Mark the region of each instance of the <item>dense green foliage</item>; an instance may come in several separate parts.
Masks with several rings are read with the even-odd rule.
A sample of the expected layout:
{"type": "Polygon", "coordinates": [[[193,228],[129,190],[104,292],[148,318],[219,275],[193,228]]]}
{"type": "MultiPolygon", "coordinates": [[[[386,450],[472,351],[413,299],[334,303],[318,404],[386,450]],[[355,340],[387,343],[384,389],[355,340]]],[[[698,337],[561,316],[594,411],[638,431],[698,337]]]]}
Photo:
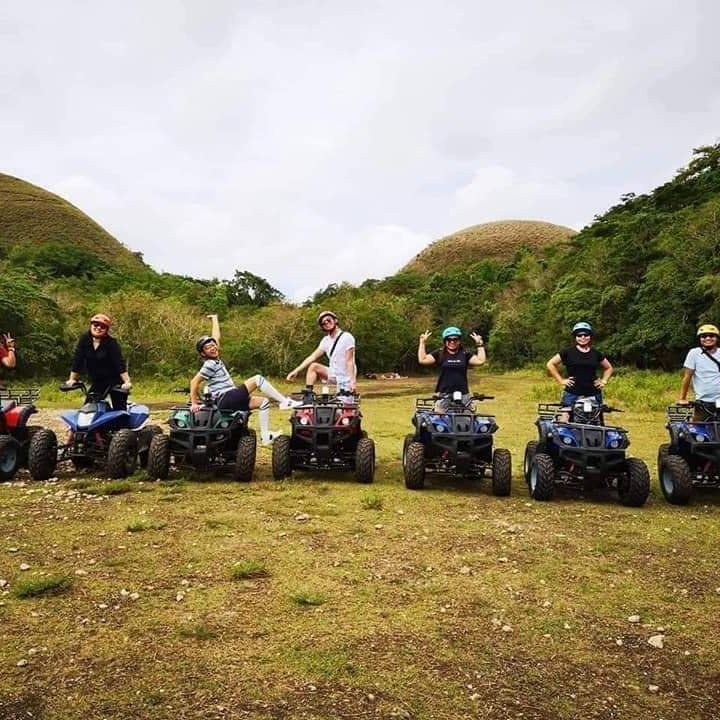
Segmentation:
{"type": "Polygon", "coordinates": [[[547,358],[568,341],[568,328],[579,319],[590,320],[598,330],[597,344],[618,362],[646,367],[677,367],[701,320],[720,322],[720,144],[697,149],[690,164],[668,182],[647,195],[628,195],[573,238],[545,248],[520,248],[510,259],[467,257],[467,263],[438,272],[403,271],[384,279],[369,279],[360,286],[330,284],[301,307],[285,303],[281,293],[262,278],[239,268],[230,281],[207,280],[157,273],[72,206],[57,197],[7,176],[0,176],[0,270],[4,279],[0,307],[0,331],[10,331],[18,340],[18,374],[65,373],[75,341],[93,313],[103,310],[115,318],[114,330],[128,357],[131,372],[160,378],[190,376],[198,366],[193,338],[209,330],[208,312],[221,315],[223,357],[237,374],[285,374],[313,350],[321,336],[314,319],[319,307],[332,307],[340,316],[342,325],[357,336],[360,371],[413,370],[418,333],[430,328],[437,343],[442,326],[453,323],[489,337],[489,358],[497,365],[515,367],[547,358]]]}

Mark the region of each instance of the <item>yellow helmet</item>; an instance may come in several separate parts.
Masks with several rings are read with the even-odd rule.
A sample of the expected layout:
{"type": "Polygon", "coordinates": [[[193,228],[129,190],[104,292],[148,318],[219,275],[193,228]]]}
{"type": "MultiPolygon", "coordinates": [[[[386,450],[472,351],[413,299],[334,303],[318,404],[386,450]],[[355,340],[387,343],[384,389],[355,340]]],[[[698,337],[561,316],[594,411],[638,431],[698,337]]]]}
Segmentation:
{"type": "Polygon", "coordinates": [[[713,334],[720,337],[720,332],[716,326],[712,324],[703,324],[698,328],[697,332],[697,336],[705,334],[713,334]]]}

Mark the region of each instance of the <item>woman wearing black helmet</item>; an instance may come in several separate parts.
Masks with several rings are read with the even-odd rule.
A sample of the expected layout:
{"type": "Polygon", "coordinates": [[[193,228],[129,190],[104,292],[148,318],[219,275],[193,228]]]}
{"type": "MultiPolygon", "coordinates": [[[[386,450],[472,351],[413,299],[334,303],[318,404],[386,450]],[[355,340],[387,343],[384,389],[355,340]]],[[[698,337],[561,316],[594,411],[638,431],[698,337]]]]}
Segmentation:
{"type": "Polygon", "coordinates": [[[613,368],[606,356],[601,352],[592,347],[593,329],[589,322],[578,322],[573,326],[572,331],[575,342],[574,346],[567,348],[556,354],[547,362],[546,366],[550,374],[563,388],[561,404],[570,408],[579,397],[595,397],[598,402],[602,404],[602,392],[613,373],[613,368]],[[560,364],[565,366],[568,374],[568,378],[563,378],[559,371],[560,364]],[[597,379],[597,372],[600,367],[603,371],[602,377],[597,379]]]}
{"type": "Polygon", "coordinates": [[[199,389],[204,382],[206,392],[209,392],[219,408],[223,410],[258,410],[262,445],[270,444],[281,432],[269,430],[269,398],[277,401],[281,409],[288,409],[300,404],[290,398],[279,393],[263,375],[257,374],[249,378],[242,385],[235,385],[229,372],[220,357],[220,329],[217,315],[208,315],[212,322],[212,336],[203,335],[196,342],[196,349],[204,361],[200,370],[192,379],[190,385],[190,397],[191,411],[196,412],[200,407],[199,389]],[[267,397],[263,398],[251,395],[257,389],[267,397]]]}

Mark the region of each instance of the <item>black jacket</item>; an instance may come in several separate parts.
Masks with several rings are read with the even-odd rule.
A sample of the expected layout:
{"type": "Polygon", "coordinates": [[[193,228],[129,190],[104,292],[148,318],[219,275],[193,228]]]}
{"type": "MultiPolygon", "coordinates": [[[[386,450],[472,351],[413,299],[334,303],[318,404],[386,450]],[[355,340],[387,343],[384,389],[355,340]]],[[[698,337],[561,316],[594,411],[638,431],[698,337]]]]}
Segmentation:
{"type": "Polygon", "coordinates": [[[107,335],[102,338],[97,349],[94,349],[92,335],[88,332],[80,337],[75,350],[71,371],[80,374],[86,374],[93,384],[101,384],[114,385],[122,383],[121,374],[127,371],[126,363],[119,345],[115,338],[107,335]]]}

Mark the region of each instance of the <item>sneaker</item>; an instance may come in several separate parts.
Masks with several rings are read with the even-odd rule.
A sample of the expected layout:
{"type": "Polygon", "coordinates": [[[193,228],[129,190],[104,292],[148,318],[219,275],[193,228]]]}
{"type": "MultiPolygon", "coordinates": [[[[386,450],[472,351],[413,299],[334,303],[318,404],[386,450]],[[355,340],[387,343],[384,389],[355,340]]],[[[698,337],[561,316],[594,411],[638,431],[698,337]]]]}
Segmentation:
{"type": "Polygon", "coordinates": [[[288,396],[279,403],[279,409],[283,410],[292,409],[301,406],[302,402],[298,400],[294,400],[288,396]]]}
{"type": "Polygon", "coordinates": [[[279,430],[275,431],[270,431],[265,434],[261,434],[261,444],[264,446],[271,445],[274,440],[283,433],[279,430]]]}

